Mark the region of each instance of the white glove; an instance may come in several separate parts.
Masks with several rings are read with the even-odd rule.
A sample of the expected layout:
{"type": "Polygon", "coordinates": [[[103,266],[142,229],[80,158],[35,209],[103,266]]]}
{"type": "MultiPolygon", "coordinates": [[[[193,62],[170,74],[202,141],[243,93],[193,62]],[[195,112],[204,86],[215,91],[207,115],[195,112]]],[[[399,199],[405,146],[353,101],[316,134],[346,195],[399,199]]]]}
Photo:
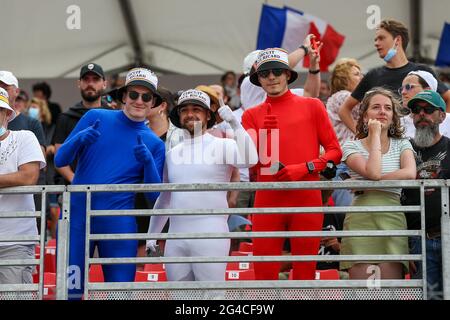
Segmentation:
{"type": "Polygon", "coordinates": [[[151,239],[153,240],[147,240],[146,243],[146,251],[150,251],[149,250],[153,253],[156,253],[157,244],[157,240],[151,239]]]}
{"type": "Polygon", "coordinates": [[[228,122],[233,129],[234,129],[238,128],[240,124],[239,123],[237,119],[233,113],[231,109],[228,105],[223,104],[218,110],[219,115],[224,121],[228,122]]]}

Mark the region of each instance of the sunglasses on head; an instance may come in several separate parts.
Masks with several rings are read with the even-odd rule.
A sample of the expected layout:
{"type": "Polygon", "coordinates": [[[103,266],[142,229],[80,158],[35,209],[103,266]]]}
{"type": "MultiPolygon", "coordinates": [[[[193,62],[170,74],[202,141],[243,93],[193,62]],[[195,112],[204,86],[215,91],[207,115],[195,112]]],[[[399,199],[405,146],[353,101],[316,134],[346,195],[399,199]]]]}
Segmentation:
{"type": "Polygon", "coordinates": [[[416,84],[404,84],[406,85],[402,86],[398,89],[398,93],[401,95],[403,91],[404,90],[409,91],[415,87],[420,86],[416,84]]]}
{"type": "Polygon", "coordinates": [[[417,105],[413,105],[410,109],[413,114],[419,114],[421,111],[422,110],[427,114],[429,115],[435,112],[435,111],[439,109],[431,105],[426,105],[428,106],[422,107],[417,105]]]}
{"type": "Polygon", "coordinates": [[[153,99],[153,95],[148,93],[145,93],[141,94],[135,91],[129,91],[128,93],[128,97],[133,100],[136,100],[141,96],[143,102],[147,103],[153,99]]]}
{"type": "Polygon", "coordinates": [[[257,73],[259,77],[263,78],[267,78],[270,74],[271,72],[274,76],[278,77],[282,75],[284,71],[284,69],[269,69],[271,70],[258,71],[257,73]]]}

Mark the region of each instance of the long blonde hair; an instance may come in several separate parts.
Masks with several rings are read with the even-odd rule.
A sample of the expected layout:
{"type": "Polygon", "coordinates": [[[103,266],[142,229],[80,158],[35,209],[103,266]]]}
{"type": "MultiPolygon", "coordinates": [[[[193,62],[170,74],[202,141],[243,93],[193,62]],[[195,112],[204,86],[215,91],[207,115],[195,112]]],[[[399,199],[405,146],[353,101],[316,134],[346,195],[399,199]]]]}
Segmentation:
{"type": "Polygon", "coordinates": [[[40,113],[41,122],[46,123],[44,124],[50,125],[52,121],[52,116],[49,110],[48,105],[46,101],[35,97],[33,97],[30,102],[30,106],[33,104],[37,105],[39,107],[40,113]]]}

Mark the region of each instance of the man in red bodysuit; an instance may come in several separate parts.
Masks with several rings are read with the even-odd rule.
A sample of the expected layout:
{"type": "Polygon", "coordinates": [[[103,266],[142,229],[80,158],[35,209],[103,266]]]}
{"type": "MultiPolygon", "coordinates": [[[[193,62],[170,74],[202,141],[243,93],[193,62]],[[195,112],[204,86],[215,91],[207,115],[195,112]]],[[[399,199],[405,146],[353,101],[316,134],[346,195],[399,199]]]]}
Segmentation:
{"type": "MultiPolygon", "coordinates": [[[[323,105],[319,99],[294,96],[287,86],[299,76],[288,66],[288,53],[282,49],[271,48],[263,51],[259,54],[256,64],[256,72],[251,75],[250,82],[261,87],[267,92],[267,99],[262,104],[248,110],[243,114],[242,123],[253,137],[259,153],[259,162],[257,166],[257,181],[265,182],[272,181],[319,181],[319,173],[326,167],[328,160],[336,164],[340,162],[342,153],[333,128],[323,105]],[[270,174],[270,166],[279,161],[285,166],[274,174],[270,174]],[[326,151],[320,156],[320,145],[326,151]]],[[[323,213],[317,214],[262,214],[253,215],[253,231],[321,231],[323,221],[323,213]]],[[[303,207],[322,206],[320,190],[294,190],[290,191],[256,191],[255,207],[303,207]]],[[[281,255],[284,238],[254,238],[254,255],[281,255]]],[[[317,255],[321,238],[291,238],[291,251],[293,255],[317,255]]],[[[265,263],[255,263],[256,280],[277,280],[281,263],[265,263]]],[[[310,280],[315,278],[316,262],[293,262],[293,278],[297,280],[310,280]]]]}

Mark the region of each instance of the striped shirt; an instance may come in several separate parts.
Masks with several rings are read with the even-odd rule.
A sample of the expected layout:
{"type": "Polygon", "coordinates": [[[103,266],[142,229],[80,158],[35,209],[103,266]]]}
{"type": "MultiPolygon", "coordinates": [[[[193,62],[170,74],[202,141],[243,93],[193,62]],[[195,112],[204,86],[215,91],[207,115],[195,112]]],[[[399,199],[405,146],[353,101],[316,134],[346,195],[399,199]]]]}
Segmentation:
{"type": "MultiPolygon", "coordinates": [[[[411,144],[408,139],[402,139],[390,138],[390,144],[388,152],[382,155],[382,165],[381,163],[382,175],[386,174],[400,169],[400,157],[403,151],[410,149],[414,152],[413,148],[411,144]]],[[[360,154],[367,160],[369,156],[367,149],[363,146],[361,140],[357,140],[353,141],[348,141],[344,144],[343,149],[343,153],[342,162],[346,161],[348,157],[352,154],[356,153],[360,154]]],[[[351,177],[356,180],[368,180],[357,173],[350,168],[349,167],[349,172],[351,177]]],[[[373,189],[382,191],[391,192],[400,195],[402,189],[398,188],[385,188],[383,189],[373,189]]]]}

